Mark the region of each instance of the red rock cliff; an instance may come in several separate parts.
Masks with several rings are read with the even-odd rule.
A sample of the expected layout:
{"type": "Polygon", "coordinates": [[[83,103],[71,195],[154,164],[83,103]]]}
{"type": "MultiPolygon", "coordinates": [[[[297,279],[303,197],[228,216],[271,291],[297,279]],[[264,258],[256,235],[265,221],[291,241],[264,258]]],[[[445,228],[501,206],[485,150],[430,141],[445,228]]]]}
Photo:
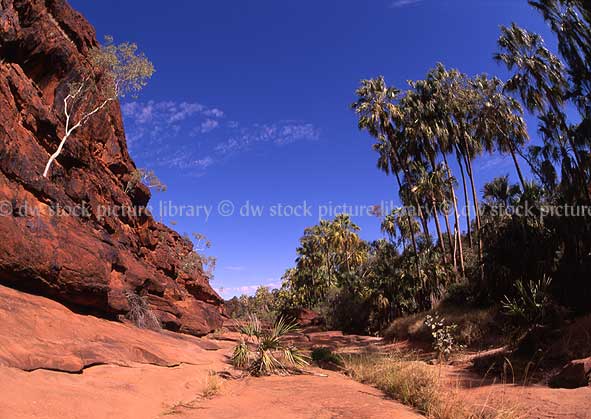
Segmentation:
{"type": "Polygon", "coordinates": [[[75,80],[84,67],[84,55],[97,44],[93,27],[64,0],[0,0],[0,283],[22,290],[48,296],[64,303],[76,310],[111,317],[126,313],[130,307],[123,291],[129,290],[148,297],[151,306],[167,328],[198,335],[209,332],[221,325],[221,300],[201,273],[186,275],[181,272],[179,255],[190,251],[192,245],[175,232],[156,222],[149,214],[136,217],[114,214],[101,218],[104,208],[145,206],[151,194],[141,185],[131,195],[124,191],[135,166],[128,153],[119,105],[114,103],[70,138],[47,179],[42,176],[44,166],[63,134],[64,126],[62,103],[70,81],[75,80]],[[58,210],[87,208],[83,217],[60,214],[58,210]]]}

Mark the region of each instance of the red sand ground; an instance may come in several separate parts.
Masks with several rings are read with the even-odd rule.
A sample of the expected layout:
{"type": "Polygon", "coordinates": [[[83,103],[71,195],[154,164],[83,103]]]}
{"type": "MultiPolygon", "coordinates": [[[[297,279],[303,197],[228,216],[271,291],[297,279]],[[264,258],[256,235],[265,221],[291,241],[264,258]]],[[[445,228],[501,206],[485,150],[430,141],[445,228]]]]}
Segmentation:
{"type": "MultiPolygon", "coordinates": [[[[357,383],[341,374],[312,368],[312,374],[284,377],[242,378],[227,362],[236,334],[227,333],[219,339],[201,339],[169,333],[155,333],[87,316],[76,315],[54,301],[0,287],[0,419],[58,418],[63,419],[146,419],[171,417],[178,418],[356,418],[390,418],[409,419],[422,417],[398,402],[385,398],[381,392],[371,387],[357,383]],[[210,380],[218,380],[221,385],[219,393],[209,399],[201,395],[210,380]],[[210,377],[210,371],[214,371],[227,379],[210,377]]],[[[482,383],[461,368],[449,366],[442,370],[466,400],[477,405],[500,399],[507,403],[518,405],[532,418],[591,418],[591,388],[572,390],[557,390],[544,387],[525,387],[482,383]]],[[[343,336],[340,332],[308,333],[297,339],[306,345],[328,345],[337,349],[360,350],[383,346],[377,337],[343,336]]]]}

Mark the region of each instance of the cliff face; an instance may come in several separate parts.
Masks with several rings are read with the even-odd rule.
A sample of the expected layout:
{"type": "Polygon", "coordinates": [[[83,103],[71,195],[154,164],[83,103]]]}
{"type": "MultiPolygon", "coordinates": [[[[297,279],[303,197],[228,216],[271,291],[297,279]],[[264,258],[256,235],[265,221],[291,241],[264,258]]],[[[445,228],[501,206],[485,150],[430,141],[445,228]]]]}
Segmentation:
{"type": "Polygon", "coordinates": [[[83,70],[85,54],[97,44],[93,27],[64,0],[0,0],[0,284],[56,299],[79,311],[112,317],[130,310],[125,290],[148,296],[149,303],[166,328],[201,335],[221,325],[221,300],[200,270],[188,276],[181,271],[181,256],[191,251],[192,245],[170,229],[154,221],[149,213],[132,216],[117,208],[145,207],[151,195],[142,184],[129,193],[125,187],[136,167],[128,154],[119,104],[113,103],[70,138],[47,179],[42,177],[44,166],[64,133],[63,100],[68,90],[68,83],[76,79],[83,70]]]}

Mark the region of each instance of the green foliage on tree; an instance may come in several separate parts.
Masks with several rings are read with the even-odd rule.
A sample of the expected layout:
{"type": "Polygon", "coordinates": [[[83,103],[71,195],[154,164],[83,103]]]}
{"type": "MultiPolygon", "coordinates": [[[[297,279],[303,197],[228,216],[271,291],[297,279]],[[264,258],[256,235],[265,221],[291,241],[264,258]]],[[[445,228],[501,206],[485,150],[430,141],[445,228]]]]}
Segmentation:
{"type": "Polygon", "coordinates": [[[559,303],[576,312],[591,312],[591,218],[586,210],[591,203],[591,5],[579,0],[529,0],[557,36],[558,52],[550,51],[541,36],[514,25],[502,27],[495,59],[511,73],[506,81],[483,74],[471,76],[438,63],[423,79],[411,81],[405,86],[389,86],[383,76],[361,81],[353,106],[360,128],[372,136],[379,170],[394,176],[402,206],[381,219],[381,228],[387,239],[369,243],[358,238],[358,228],[346,214],[306,229],[299,246],[295,266],[285,273],[279,307],[308,307],[322,310],[333,324],[347,330],[376,331],[393,318],[431,308],[447,290],[462,283],[471,303],[502,305],[516,317],[541,319],[544,306],[559,303]],[[512,159],[519,184],[512,184],[506,175],[486,183],[480,197],[476,187],[475,158],[497,152],[512,159]],[[530,145],[524,111],[538,117],[541,143],[530,145]],[[468,211],[464,228],[460,224],[459,195],[463,195],[468,211]],[[549,213],[548,209],[566,206],[579,211],[576,215],[549,213]],[[534,178],[528,179],[523,164],[527,165],[534,178]]]}
{"type": "Polygon", "coordinates": [[[47,177],[53,163],[61,153],[66,142],[73,133],[82,127],[94,116],[98,114],[112,102],[127,95],[135,95],[144,88],[155,71],[153,65],[145,55],[139,52],[136,44],[130,43],[113,44],[113,38],[106,37],[105,44],[89,51],[85,68],[77,80],[70,82],[63,101],[64,125],[64,133],[56,151],[50,156],[44,169],[43,176],[47,177]]]}
{"type": "MultiPolygon", "coordinates": [[[[376,332],[398,316],[412,313],[429,308],[433,300],[440,297],[444,286],[452,276],[450,270],[441,263],[440,253],[429,242],[418,242],[420,251],[416,254],[410,249],[400,254],[395,244],[384,239],[369,243],[358,237],[359,227],[352,223],[348,215],[339,215],[333,221],[323,220],[317,225],[306,229],[300,241],[295,267],[286,272],[282,289],[277,293],[280,311],[287,312],[297,307],[306,307],[320,311],[328,320],[329,326],[356,332],[376,332]]],[[[383,221],[385,233],[391,237],[390,223],[395,223],[396,215],[389,214],[383,221]]],[[[398,221],[404,226],[404,215],[398,213],[401,217],[398,221]]]]}
{"type": "Polygon", "coordinates": [[[167,186],[156,176],[153,170],[139,168],[131,172],[129,179],[126,184],[124,191],[125,193],[132,194],[137,186],[141,184],[145,185],[149,189],[154,189],[160,192],[164,192],[167,190],[167,186]]]}
{"type": "Polygon", "coordinates": [[[234,297],[224,303],[226,312],[230,317],[243,320],[248,319],[252,316],[256,316],[259,320],[270,323],[274,322],[278,316],[279,312],[279,306],[283,307],[281,293],[277,288],[272,290],[268,287],[260,285],[252,296],[244,294],[238,297],[234,297]]]}

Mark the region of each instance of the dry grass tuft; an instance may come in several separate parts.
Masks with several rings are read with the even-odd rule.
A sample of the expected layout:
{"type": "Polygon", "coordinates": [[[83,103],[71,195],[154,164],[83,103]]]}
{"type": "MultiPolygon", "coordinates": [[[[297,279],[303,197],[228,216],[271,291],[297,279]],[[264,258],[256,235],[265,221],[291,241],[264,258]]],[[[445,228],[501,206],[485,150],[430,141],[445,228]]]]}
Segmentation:
{"type": "Polygon", "coordinates": [[[126,316],[129,320],[139,328],[157,331],[161,331],[162,327],[160,322],[155,314],[149,306],[147,296],[142,297],[135,293],[129,291],[125,291],[124,294],[126,297],[129,304],[129,310],[126,316]]]}
{"type": "Polygon", "coordinates": [[[458,396],[458,392],[448,386],[443,385],[434,367],[408,356],[404,357],[396,354],[386,355],[370,354],[344,356],[346,371],[357,381],[375,386],[391,397],[406,405],[411,406],[429,418],[436,419],[517,419],[521,417],[516,408],[503,406],[502,403],[487,403],[483,406],[469,406],[458,396]]]}
{"type": "Polygon", "coordinates": [[[201,393],[201,397],[204,398],[209,399],[213,397],[219,393],[221,389],[221,382],[215,371],[209,371],[208,375],[206,378],[205,385],[201,393]]]}
{"type": "Polygon", "coordinates": [[[186,410],[191,410],[196,409],[195,402],[196,404],[197,399],[186,402],[182,401],[177,402],[170,406],[165,409],[161,414],[161,416],[168,416],[177,415],[182,413],[186,410]]]}
{"type": "Polygon", "coordinates": [[[209,370],[205,379],[204,386],[199,395],[190,401],[179,401],[167,407],[161,414],[161,416],[169,416],[181,414],[188,410],[193,410],[199,408],[198,403],[205,399],[210,399],[219,394],[222,387],[222,381],[214,370],[209,370]]]}
{"type": "Polygon", "coordinates": [[[345,363],[347,371],[354,379],[363,383],[375,385],[389,396],[398,400],[404,404],[411,406],[424,413],[428,413],[437,401],[437,377],[427,364],[419,361],[398,359],[394,356],[386,356],[371,354],[345,356],[345,363]]]}

